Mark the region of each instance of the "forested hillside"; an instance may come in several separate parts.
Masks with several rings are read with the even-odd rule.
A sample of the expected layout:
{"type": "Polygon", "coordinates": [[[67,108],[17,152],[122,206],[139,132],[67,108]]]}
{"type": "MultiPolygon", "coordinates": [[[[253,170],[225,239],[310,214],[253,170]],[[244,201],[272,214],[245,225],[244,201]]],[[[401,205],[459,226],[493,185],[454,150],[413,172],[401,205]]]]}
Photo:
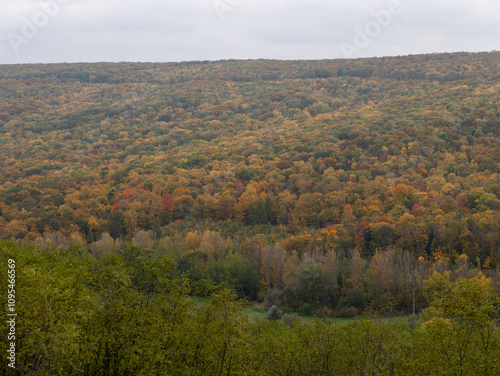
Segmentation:
{"type": "Polygon", "coordinates": [[[500,52],[473,54],[460,53],[354,60],[290,61],[233,61],[142,64],[123,63],[31,65],[0,65],[0,235],[8,239],[49,249],[77,245],[86,247],[97,259],[126,243],[171,254],[180,272],[188,272],[192,282],[205,279],[228,283],[239,295],[309,312],[340,312],[353,315],[368,308],[411,312],[425,307],[430,301],[422,283],[435,272],[445,279],[477,276],[481,270],[497,280],[500,261],[500,52]]]}

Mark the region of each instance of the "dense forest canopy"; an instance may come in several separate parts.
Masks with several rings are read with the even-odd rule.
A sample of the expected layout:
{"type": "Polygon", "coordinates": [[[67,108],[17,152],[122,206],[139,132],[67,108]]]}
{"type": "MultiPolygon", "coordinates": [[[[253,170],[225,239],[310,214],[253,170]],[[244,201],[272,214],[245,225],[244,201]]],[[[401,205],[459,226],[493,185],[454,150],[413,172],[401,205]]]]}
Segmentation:
{"type": "MultiPolygon", "coordinates": [[[[462,53],[351,60],[277,61],[272,60],[162,63],[0,65],[0,236],[22,243],[34,243],[41,247],[87,246],[97,257],[127,242],[150,249],[164,249],[173,254],[179,271],[188,272],[195,281],[205,278],[228,282],[239,294],[256,300],[265,297],[305,311],[340,306],[362,310],[373,300],[409,311],[415,304],[414,287],[434,272],[455,266],[457,275],[477,275],[480,269],[493,272],[500,264],[500,52],[474,54],[462,53]],[[411,270],[414,274],[420,264],[425,269],[410,287],[400,280],[411,270]]],[[[417,306],[425,301],[423,289],[418,288],[417,306]]]]}

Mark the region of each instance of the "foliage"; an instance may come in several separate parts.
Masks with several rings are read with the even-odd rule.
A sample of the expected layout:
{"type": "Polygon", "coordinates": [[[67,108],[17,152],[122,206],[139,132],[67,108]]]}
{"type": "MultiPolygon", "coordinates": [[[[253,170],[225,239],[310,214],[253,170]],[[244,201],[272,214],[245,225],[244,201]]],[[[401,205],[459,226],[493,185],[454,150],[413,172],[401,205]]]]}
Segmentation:
{"type": "MultiPolygon", "coordinates": [[[[189,276],[191,284],[208,279],[230,286],[239,296],[321,316],[340,315],[418,313],[458,278],[473,278],[480,272],[500,282],[500,138],[499,52],[472,54],[465,53],[351,60],[293,61],[238,61],[132,64],[0,65],[0,237],[25,245],[32,244],[49,251],[81,246],[100,262],[117,253],[126,265],[141,264],[146,269],[128,277],[142,295],[163,288],[154,266],[143,260],[166,254],[176,267],[168,267],[189,276]],[[146,250],[140,259],[133,257],[128,244],[146,250]]],[[[133,308],[124,301],[102,308],[112,310],[119,304],[133,308]]],[[[56,282],[39,277],[49,286],[56,282]]],[[[135,292],[123,297],[135,300],[135,292]]]]}
{"type": "Polygon", "coordinates": [[[282,318],[283,314],[283,312],[275,305],[273,305],[269,310],[266,315],[267,319],[270,320],[279,320],[282,318]]]}
{"type": "MultiPolygon", "coordinates": [[[[481,276],[453,281],[433,300],[423,315],[421,323],[411,330],[404,321],[355,319],[343,324],[336,324],[325,318],[306,323],[289,314],[281,320],[251,320],[243,313],[244,305],[233,291],[205,280],[199,282],[196,291],[190,288],[189,280],[176,271],[175,265],[167,254],[125,245],[97,259],[81,248],[64,249],[23,247],[11,242],[0,241],[0,261],[5,265],[8,258],[15,258],[18,278],[17,286],[16,370],[11,370],[11,375],[177,375],[403,375],[496,375],[500,370],[499,298],[494,291],[491,279],[481,276]],[[206,296],[202,305],[196,306],[190,295],[197,292],[206,296]]],[[[5,336],[7,329],[6,320],[2,320],[0,330],[5,336]]],[[[5,356],[0,365],[6,370],[5,356]]]]}

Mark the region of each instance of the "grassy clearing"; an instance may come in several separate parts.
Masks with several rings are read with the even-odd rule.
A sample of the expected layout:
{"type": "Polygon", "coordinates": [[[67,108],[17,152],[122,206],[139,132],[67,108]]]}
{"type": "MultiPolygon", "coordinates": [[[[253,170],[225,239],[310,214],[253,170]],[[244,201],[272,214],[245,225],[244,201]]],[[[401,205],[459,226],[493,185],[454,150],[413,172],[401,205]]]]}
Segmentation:
{"type": "MultiPolygon", "coordinates": [[[[250,302],[246,308],[243,311],[249,318],[252,321],[257,321],[266,318],[267,309],[265,308],[264,304],[255,302],[250,302]]],[[[284,314],[297,314],[298,318],[303,321],[310,322],[314,321],[317,317],[313,315],[307,315],[300,313],[292,311],[284,311],[284,314]]],[[[379,318],[385,321],[388,321],[392,323],[400,323],[404,322],[408,323],[411,316],[397,316],[399,317],[379,318]]],[[[334,323],[339,324],[347,324],[359,319],[361,318],[354,318],[332,317],[331,319],[334,323]]],[[[191,297],[196,307],[202,307],[206,300],[205,298],[197,297],[191,297]]],[[[363,319],[373,319],[377,319],[374,317],[363,317],[363,319]]]]}

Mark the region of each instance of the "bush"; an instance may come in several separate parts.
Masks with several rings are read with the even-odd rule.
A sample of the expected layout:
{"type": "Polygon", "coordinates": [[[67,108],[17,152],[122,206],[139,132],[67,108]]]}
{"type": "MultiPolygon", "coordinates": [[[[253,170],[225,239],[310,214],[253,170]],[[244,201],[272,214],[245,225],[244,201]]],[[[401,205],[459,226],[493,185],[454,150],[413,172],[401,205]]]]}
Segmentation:
{"type": "Polygon", "coordinates": [[[282,318],[283,314],[283,312],[275,305],[273,305],[269,310],[266,315],[268,320],[279,320],[282,318]]]}
{"type": "Polygon", "coordinates": [[[293,327],[295,323],[299,322],[300,320],[300,319],[297,313],[294,313],[290,314],[284,314],[281,320],[290,327],[293,327]]]}
{"type": "Polygon", "coordinates": [[[327,306],[323,306],[323,307],[317,310],[316,309],[315,316],[320,317],[325,317],[330,315],[330,311],[327,306]]]}
{"type": "Polygon", "coordinates": [[[345,313],[345,317],[353,318],[359,315],[359,312],[357,308],[353,306],[353,307],[348,308],[345,313]]]}
{"type": "Polygon", "coordinates": [[[359,315],[359,311],[356,307],[352,306],[348,308],[339,308],[336,313],[336,316],[339,317],[349,318],[353,318],[359,315]]]}

